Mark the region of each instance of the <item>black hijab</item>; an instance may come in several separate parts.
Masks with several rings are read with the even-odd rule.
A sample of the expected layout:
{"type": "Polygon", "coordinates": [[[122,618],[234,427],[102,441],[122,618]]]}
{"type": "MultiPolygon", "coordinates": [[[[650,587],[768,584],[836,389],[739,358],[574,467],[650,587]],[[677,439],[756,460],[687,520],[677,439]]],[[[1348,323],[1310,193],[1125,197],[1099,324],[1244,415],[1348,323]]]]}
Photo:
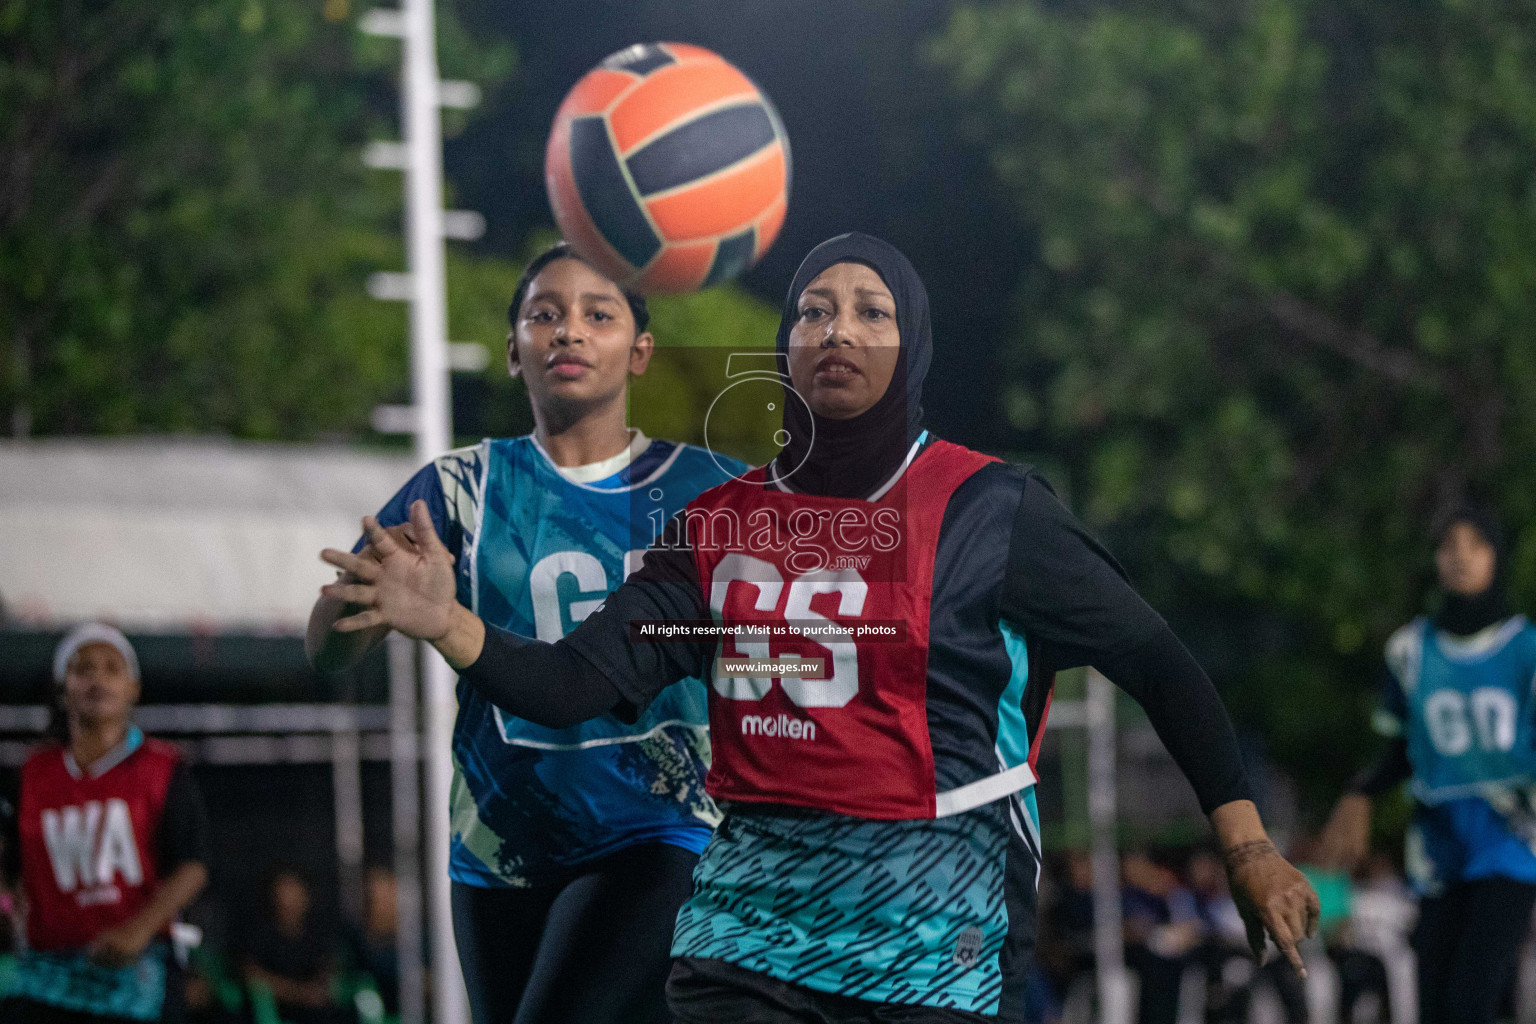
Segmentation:
{"type": "Polygon", "coordinates": [[[890,243],[854,231],[829,239],[812,250],[801,264],[787,293],[777,337],[777,351],[786,364],[791,330],[798,319],[798,301],[802,292],[818,275],[837,263],[862,263],[878,273],[894,297],[901,349],[890,386],[871,408],[851,419],[832,419],[811,413],[805,403],[790,395],[785,402],[784,428],[790,439],[770,467],[770,475],[777,474],[796,492],[841,497],[868,498],[900,468],[910,447],[922,431],[921,390],[933,354],[928,301],[924,285],[909,260],[890,243]]]}
{"type": "Polygon", "coordinates": [[[1465,523],[1473,527],[1495,551],[1495,563],[1493,579],[1488,587],[1478,595],[1466,596],[1443,591],[1440,607],[1432,617],[1436,627],[1454,635],[1466,636],[1474,634],[1510,615],[1505,583],[1505,535],[1500,521],[1491,509],[1478,503],[1464,502],[1441,519],[1434,531],[1434,538],[1437,549],[1444,540],[1451,527],[1458,523],[1465,523]]]}

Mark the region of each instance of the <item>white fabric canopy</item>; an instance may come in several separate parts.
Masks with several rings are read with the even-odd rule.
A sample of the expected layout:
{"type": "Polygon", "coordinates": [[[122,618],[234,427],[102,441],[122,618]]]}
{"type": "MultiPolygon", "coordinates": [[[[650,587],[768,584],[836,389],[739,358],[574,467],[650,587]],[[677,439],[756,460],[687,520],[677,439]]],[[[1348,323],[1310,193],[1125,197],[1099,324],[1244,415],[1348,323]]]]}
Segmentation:
{"type": "Polygon", "coordinates": [[[105,619],[126,629],[153,632],[193,630],[301,633],[319,586],[334,575],[317,557],[322,546],[349,547],[358,535],[360,517],[378,509],[416,469],[409,457],[361,453],[334,447],[302,447],[214,440],[138,439],[0,441],[0,596],[5,616],[16,625],[54,627],[88,619],[105,619]]]}

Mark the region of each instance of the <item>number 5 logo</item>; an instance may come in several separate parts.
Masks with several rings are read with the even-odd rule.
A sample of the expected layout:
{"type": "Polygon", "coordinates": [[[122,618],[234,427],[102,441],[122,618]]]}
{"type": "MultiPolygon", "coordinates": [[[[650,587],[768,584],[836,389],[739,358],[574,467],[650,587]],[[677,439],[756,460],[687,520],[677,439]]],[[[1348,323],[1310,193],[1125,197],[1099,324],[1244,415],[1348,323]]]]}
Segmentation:
{"type": "MultiPolygon", "coordinates": [[[[788,698],[799,707],[843,707],[858,694],[858,654],[851,630],[811,609],[810,602],[817,593],[839,594],[838,615],[857,616],[862,614],[869,587],[854,569],[838,570],[821,570],[800,576],[789,583],[782,620],[819,626],[816,642],[829,651],[833,668],[828,679],[807,679],[795,677],[715,677],[713,685],[718,694],[732,700],[761,700],[771,688],[773,678],[778,678],[788,698]]],[[[756,588],[754,610],[766,613],[777,612],[786,585],[780,570],[770,563],[738,552],[722,557],[712,573],[710,606],[715,622],[723,623],[726,599],[734,583],[756,588]]],[[[737,638],[733,643],[742,657],[755,660],[770,658],[768,641],[737,638]]],[[[792,660],[799,655],[783,655],[780,660],[792,660]]]]}

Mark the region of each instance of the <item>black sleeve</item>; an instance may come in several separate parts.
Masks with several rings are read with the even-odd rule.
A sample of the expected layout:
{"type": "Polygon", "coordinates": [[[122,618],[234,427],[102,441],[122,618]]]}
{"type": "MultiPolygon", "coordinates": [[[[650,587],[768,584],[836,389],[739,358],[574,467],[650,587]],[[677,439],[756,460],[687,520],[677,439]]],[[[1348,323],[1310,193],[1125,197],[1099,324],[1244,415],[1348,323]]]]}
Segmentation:
{"type": "Polygon", "coordinates": [[[1374,798],[1396,787],[1411,776],[1412,768],[1408,755],[1408,745],[1405,736],[1396,736],[1389,739],[1375,761],[1356,775],[1350,782],[1347,788],[1348,792],[1374,798]]]}
{"type": "Polygon", "coordinates": [[[206,809],[189,767],[184,761],[174,768],[168,788],[157,835],[158,854],[161,874],[166,876],[184,863],[195,862],[207,865],[211,858],[206,809]]]}
{"type": "Polygon", "coordinates": [[[623,718],[634,718],[667,686],[685,677],[702,676],[714,647],[713,642],[637,641],[630,636],[629,622],[648,620],[702,620],[708,617],[681,519],[674,517],[636,571],[566,637],[551,645],[487,626],[486,645],[476,662],[460,675],[496,706],[538,724],[559,728],[611,710],[623,718]]]}
{"type": "Polygon", "coordinates": [[[1024,630],[1032,641],[1048,645],[1059,668],[1096,663],[1096,657],[1137,647],[1166,626],[1161,617],[1140,598],[1113,557],[1059,501],[1044,480],[1032,472],[1026,476],[1012,527],[1003,585],[1001,615],[1024,630]]]}
{"type": "Polygon", "coordinates": [[[605,713],[621,702],[620,693],[599,670],[563,642],[551,644],[518,635],[487,623],[484,646],[477,660],[461,672],[459,676],[494,705],[511,714],[550,728],[564,728],[605,713]]]}
{"type": "Polygon", "coordinates": [[[1378,733],[1391,738],[1404,737],[1409,713],[1407,698],[1402,685],[1389,665],[1382,663],[1378,673],[1378,704],[1373,716],[1373,728],[1378,733]]]}
{"type": "Polygon", "coordinates": [[[1209,677],[1166,625],[1143,644],[1120,653],[1102,657],[1093,665],[1143,706],[1157,735],[1190,783],[1205,814],[1230,801],[1253,799],[1231,722],[1209,677]]]}
{"type": "Polygon", "coordinates": [[[1209,678],[1160,617],[1135,591],[1117,562],[1059,502],[1043,479],[1031,473],[1025,480],[1012,531],[1001,602],[1001,616],[1019,627],[1038,650],[1039,662],[1051,671],[1091,664],[1141,704],[1164,745],[1192,785],[1204,812],[1236,799],[1252,799],[1232,725],[1209,678]]]}
{"type": "Polygon", "coordinates": [[[0,883],[13,887],[19,883],[21,873],[19,823],[19,778],[15,769],[0,770],[0,883]]]}
{"type": "Polygon", "coordinates": [[[703,597],[684,520],[679,515],[669,521],[657,542],[646,552],[642,565],[563,641],[599,669],[617,689],[632,712],[639,713],[666,687],[687,677],[703,677],[716,645],[713,640],[638,640],[631,636],[629,623],[647,621],[701,621],[711,618],[703,597]]]}
{"type": "Polygon", "coordinates": [[[1404,690],[1389,664],[1383,663],[1378,672],[1378,704],[1373,714],[1372,724],[1375,731],[1385,736],[1387,741],[1374,760],[1351,779],[1346,788],[1347,792],[1374,798],[1396,787],[1412,775],[1412,766],[1408,756],[1408,746],[1405,732],[1409,709],[1404,690]]]}

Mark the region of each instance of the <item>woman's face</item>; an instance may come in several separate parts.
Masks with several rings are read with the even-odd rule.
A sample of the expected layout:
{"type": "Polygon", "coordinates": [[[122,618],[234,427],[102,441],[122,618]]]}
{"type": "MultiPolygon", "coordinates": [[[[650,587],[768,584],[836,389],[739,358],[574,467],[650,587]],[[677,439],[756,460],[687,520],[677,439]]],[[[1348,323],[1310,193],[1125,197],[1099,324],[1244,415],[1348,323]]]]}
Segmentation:
{"type": "Polygon", "coordinates": [[[275,921],[279,926],[289,930],[298,930],[302,928],[310,908],[310,894],[307,886],[301,879],[285,872],[273,879],[271,893],[272,907],[275,921]]]}
{"type": "Polygon", "coordinates": [[[797,317],[790,332],[788,358],[792,384],[814,413],[832,419],[850,419],[868,410],[881,398],[892,380],[901,350],[894,297],[878,273],[862,263],[838,263],[825,270],[808,284],[797,300],[797,317]]]}
{"type": "Polygon", "coordinates": [[[622,399],[629,374],[643,374],[655,343],[649,333],[636,335],[634,316],[620,288],[578,259],[560,257],[544,267],[529,285],[514,328],[508,338],[508,366],[512,377],[522,376],[536,410],[578,412],[622,399]]]}
{"type": "Polygon", "coordinates": [[[63,693],[64,708],[70,718],[87,725],[96,725],[127,719],[139,697],[141,685],[133,678],[123,654],[109,643],[91,643],[83,646],[72,656],[66,668],[63,693]]]}
{"type": "Polygon", "coordinates": [[[1436,551],[1436,565],[1441,585],[1447,592],[1466,597],[1473,597],[1486,591],[1493,581],[1496,567],[1496,550],[1475,527],[1465,522],[1457,522],[1450,526],[1436,551]]]}

